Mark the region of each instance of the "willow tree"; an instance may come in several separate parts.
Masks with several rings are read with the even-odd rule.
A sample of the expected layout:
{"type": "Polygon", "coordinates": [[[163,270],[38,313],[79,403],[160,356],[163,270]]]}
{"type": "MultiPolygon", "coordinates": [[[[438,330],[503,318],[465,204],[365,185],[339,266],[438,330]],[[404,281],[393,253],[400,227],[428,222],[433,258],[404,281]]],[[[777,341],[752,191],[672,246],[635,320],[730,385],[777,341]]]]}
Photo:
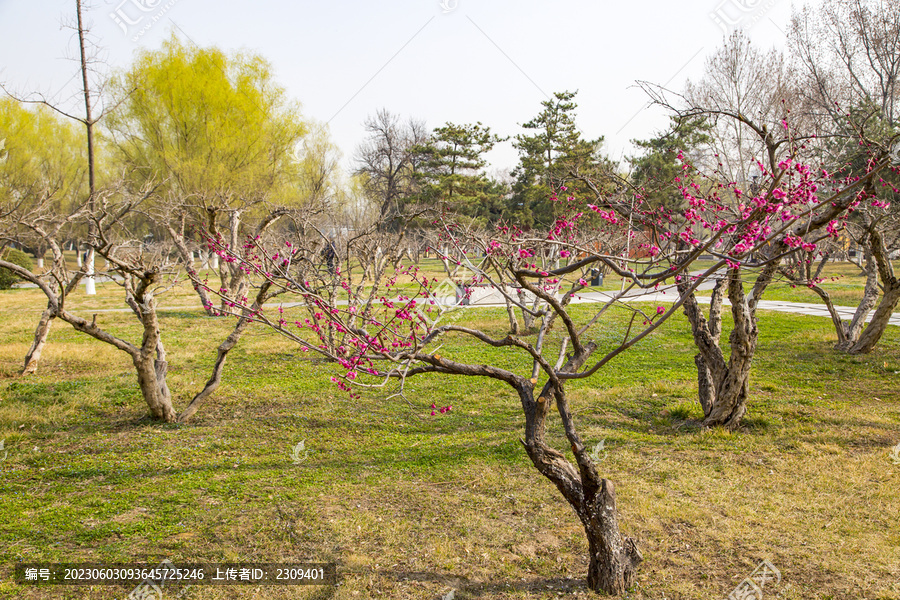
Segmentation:
{"type": "MultiPolygon", "coordinates": [[[[0,98],[0,139],[5,140],[4,160],[0,164],[0,203],[2,244],[15,243],[20,246],[33,249],[39,270],[49,273],[53,270],[54,258],[49,268],[45,269],[44,256],[51,247],[47,236],[57,240],[70,231],[73,216],[86,196],[86,177],[83,134],[73,124],[61,118],[47,107],[39,106],[29,109],[13,98],[0,98]]],[[[25,357],[22,374],[35,373],[55,315],[48,304],[38,323],[32,344],[25,357]]],[[[66,285],[60,277],[47,278],[47,284],[60,295],[66,285]]]]}
{"type": "MultiPolygon", "coordinates": [[[[172,239],[189,273],[196,282],[199,276],[192,267],[194,250],[206,251],[204,240],[212,238],[220,244],[235,248],[245,234],[278,221],[272,206],[297,205],[305,200],[297,178],[308,166],[296,151],[308,130],[297,105],[289,101],[283,88],[274,81],[271,67],[263,58],[252,54],[228,54],[216,48],[201,48],[184,43],[173,35],[157,50],[140,52],[131,67],[113,78],[111,89],[117,109],[107,124],[116,149],[116,158],[127,166],[131,185],[137,189],[151,181],[158,182],[161,200],[150,213],[172,239]]],[[[235,265],[214,260],[210,266],[219,273],[220,285],[229,299],[241,299],[249,293],[245,276],[235,265]]],[[[203,285],[194,285],[206,310],[210,314],[217,314],[203,285]]]]}

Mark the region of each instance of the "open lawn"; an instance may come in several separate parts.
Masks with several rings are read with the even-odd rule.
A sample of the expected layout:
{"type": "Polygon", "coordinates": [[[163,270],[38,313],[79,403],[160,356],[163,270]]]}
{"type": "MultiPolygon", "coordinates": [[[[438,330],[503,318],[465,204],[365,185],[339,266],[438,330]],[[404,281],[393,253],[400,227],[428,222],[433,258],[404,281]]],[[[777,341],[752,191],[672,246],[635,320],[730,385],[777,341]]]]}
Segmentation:
{"type": "MultiPolygon", "coordinates": [[[[439,599],[455,588],[455,600],[591,598],[585,587],[587,541],[574,514],[553,486],[535,471],[520,444],[523,421],[517,398],[501,383],[484,379],[425,377],[408,381],[404,398],[385,399],[393,390],[364,391],[362,400],[351,400],[327,381],[332,369],[269,330],[251,328],[230,356],[222,387],[186,425],[150,423],[127,356],[56,322],[38,374],[23,380],[16,375],[44,300],[35,289],[0,292],[0,476],[0,596],[13,598],[124,598],[130,589],[105,587],[24,587],[12,582],[12,565],[22,562],[336,562],[342,575],[339,587],[191,587],[180,598],[439,599]],[[432,402],[453,407],[446,415],[430,416],[432,402]]],[[[742,431],[727,433],[698,429],[693,344],[682,316],[569,392],[584,439],[592,446],[605,439],[600,470],[615,483],[623,532],[636,538],[645,558],[630,600],[722,600],[766,558],[780,571],[782,580],[766,585],[764,598],[855,600],[900,599],[900,467],[890,457],[900,440],[900,329],[891,327],[873,354],[853,358],[833,352],[834,334],[828,319],[761,312],[761,339],[751,383],[750,411],[742,431]]],[[[169,353],[170,381],[177,409],[182,409],[204,382],[231,321],[203,317],[196,308],[162,312],[163,335],[169,353]]],[[[463,359],[515,367],[521,358],[446,338],[442,353],[463,359]]],[[[96,297],[73,294],[68,308],[87,316],[92,309],[124,307],[116,286],[104,283],[96,297]]],[[[98,323],[134,340],[140,331],[129,313],[98,313],[98,323]]],[[[499,333],[506,319],[500,309],[471,309],[464,318],[499,333]]],[[[165,306],[198,306],[197,298],[183,288],[161,302],[165,306]]],[[[610,342],[625,330],[622,321],[602,324],[597,337],[610,342]]],[[[567,447],[558,428],[551,442],[560,449],[567,447]]]]}

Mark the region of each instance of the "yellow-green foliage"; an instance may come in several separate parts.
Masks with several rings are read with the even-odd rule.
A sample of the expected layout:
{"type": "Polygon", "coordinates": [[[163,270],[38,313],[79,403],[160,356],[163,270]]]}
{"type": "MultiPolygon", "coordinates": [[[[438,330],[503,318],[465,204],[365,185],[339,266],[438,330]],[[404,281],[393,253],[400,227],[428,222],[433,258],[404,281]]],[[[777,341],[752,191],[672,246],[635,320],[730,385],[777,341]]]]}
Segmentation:
{"type": "Polygon", "coordinates": [[[8,210],[0,210],[0,214],[5,213],[14,206],[21,212],[32,209],[43,201],[52,212],[65,211],[86,197],[86,168],[84,134],[73,122],[64,119],[45,107],[28,108],[15,100],[7,97],[0,99],[0,139],[4,145],[3,159],[0,163],[0,206],[8,210]]]}
{"type": "Polygon", "coordinates": [[[284,90],[273,81],[270,65],[259,56],[250,54],[227,54],[217,48],[199,48],[184,44],[174,35],[157,50],[140,52],[129,70],[113,78],[112,94],[123,101],[108,122],[119,148],[119,159],[139,169],[131,176],[141,181],[165,181],[165,188],[203,204],[220,207],[268,197],[288,198],[292,179],[297,173],[294,149],[308,130],[297,107],[286,99],[284,90]]]}

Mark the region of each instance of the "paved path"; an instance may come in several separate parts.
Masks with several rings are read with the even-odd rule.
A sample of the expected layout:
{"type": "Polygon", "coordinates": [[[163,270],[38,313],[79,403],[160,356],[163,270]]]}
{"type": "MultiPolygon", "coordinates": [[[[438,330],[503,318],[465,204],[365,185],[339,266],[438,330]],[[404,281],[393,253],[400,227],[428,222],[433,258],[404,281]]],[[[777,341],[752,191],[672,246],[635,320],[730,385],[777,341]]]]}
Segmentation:
{"type": "MultiPolygon", "coordinates": [[[[760,300],[757,309],[830,318],[830,314],[824,304],[799,303],[795,302],[760,300]]],[[[619,300],[626,303],[640,303],[671,304],[677,301],[678,294],[674,286],[670,286],[667,292],[632,290],[619,300]]],[[[499,307],[506,306],[502,295],[496,288],[476,286],[471,293],[468,307],[499,307]]],[[[571,303],[607,303],[619,294],[614,291],[585,291],[576,296],[571,303]]],[[[843,320],[851,320],[857,307],[837,306],[835,308],[843,320]]],[[[117,308],[115,309],[79,309],[75,312],[90,313],[130,312],[131,308],[117,308]]],[[[195,303],[191,305],[160,307],[159,311],[195,310],[199,308],[195,303]]],[[[291,308],[301,305],[300,301],[299,302],[271,303],[265,306],[272,309],[281,306],[291,308]]],[[[716,282],[712,277],[698,285],[698,290],[711,290],[716,282]]],[[[894,313],[889,323],[900,327],[900,312],[894,313]]],[[[702,304],[709,304],[710,296],[698,296],[697,301],[702,304]]],[[[867,322],[871,320],[874,310],[867,316],[867,322]]],[[[722,304],[730,306],[730,302],[725,298],[722,304]]],[[[690,274],[697,275],[703,273],[698,271],[690,274]]]]}
{"type": "MultiPolygon", "coordinates": [[[[795,302],[760,300],[757,309],[830,318],[827,308],[822,304],[799,303],[795,302]]],[[[678,300],[677,291],[673,290],[667,293],[657,292],[643,292],[639,290],[628,293],[621,301],[627,303],[639,303],[672,304],[678,300]]],[[[588,303],[606,303],[618,295],[614,291],[594,292],[589,291],[579,294],[572,302],[573,304],[588,303]]],[[[499,307],[505,305],[502,296],[499,291],[494,290],[474,298],[469,307],[499,307]]],[[[115,309],[78,309],[73,312],[88,313],[103,313],[130,312],[131,308],[117,308],[115,309]]],[[[842,319],[851,320],[856,310],[856,307],[835,306],[842,319]]],[[[196,303],[191,305],[159,307],[158,311],[195,310],[200,309],[196,303]]],[[[272,303],[266,305],[267,309],[282,306],[287,309],[299,306],[300,302],[272,303]]],[[[900,312],[896,312],[888,322],[892,325],[900,326],[900,312]]],[[[711,298],[707,296],[698,296],[697,301],[702,304],[708,304],[711,298]]],[[[730,302],[725,298],[722,304],[730,306],[730,302]]],[[[868,315],[867,322],[871,320],[874,310],[868,315]]]]}
{"type": "MultiPolygon", "coordinates": [[[[761,300],[758,304],[758,309],[830,318],[830,314],[824,304],[799,303],[795,302],[761,300]]],[[[678,297],[676,291],[665,294],[655,293],[631,296],[625,299],[626,302],[646,302],[662,304],[667,303],[671,304],[677,301],[678,297]]],[[[616,294],[612,292],[588,292],[587,294],[583,294],[584,298],[575,302],[607,302],[616,294]]],[[[851,320],[856,311],[856,307],[834,306],[842,319],[851,320]]],[[[895,312],[888,323],[892,325],[900,326],[900,312],[895,312]]],[[[707,304],[711,301],[709,296],[697,296],[697,302],[703,304],[707,304]]],[[[869,314],[866,321],[870,321],[874,313],[874,309],[869,314]]],[[[722,304],[730,306],[730,302],[725,298],[722,304]]]]}

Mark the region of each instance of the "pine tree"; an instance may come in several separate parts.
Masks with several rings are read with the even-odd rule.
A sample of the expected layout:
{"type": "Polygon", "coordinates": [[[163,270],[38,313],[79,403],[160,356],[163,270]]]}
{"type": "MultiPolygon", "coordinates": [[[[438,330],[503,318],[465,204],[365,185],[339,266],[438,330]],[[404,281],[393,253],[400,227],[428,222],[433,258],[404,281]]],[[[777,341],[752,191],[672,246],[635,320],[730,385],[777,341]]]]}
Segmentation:
{"type": "MultiPolygon", "coordinates": [[[[596,179],[599,174],[612,168],[610,163],[600,153],[603,137],[593,140],[584,140],[575,123],[575,110],[578,106],[573,100],[577,92],[556,92],[553,98],[542,102],[543,110],[533,119],[522,125],[525,129],[534,131],[533,135],[519,134],[513,145],[519,150],[520,163],[512,174],[515,179],[508,215],[519,225],[525,227],[540,227],[550,225],[556,217],[552,195],[559,186],[571,182],[575,175],[588,176],[596,179]]],[[[578,195],[577,189],[568,193],[578,195]]]]}
{"type": "Polygon", "coordinates": [[[484,156],[498,143],[505,139],[491,133],[490,128],[479,123],[458,125],[449,122],[434,130],[427,143],[417,148],[421,158],[419,170],[423,199],[431,203],[444,202],[461,213],[485,221],[490,221],[491,208],[503,193],[502,187],[491,181],[484,172],[487,162],[484,156]]]}

